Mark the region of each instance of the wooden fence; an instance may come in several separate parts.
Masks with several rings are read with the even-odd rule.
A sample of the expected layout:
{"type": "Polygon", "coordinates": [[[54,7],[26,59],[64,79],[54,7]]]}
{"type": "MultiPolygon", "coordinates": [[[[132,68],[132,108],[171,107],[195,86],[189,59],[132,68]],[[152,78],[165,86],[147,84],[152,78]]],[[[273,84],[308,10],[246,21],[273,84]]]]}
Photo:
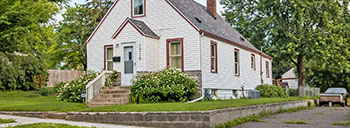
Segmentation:
{"type": "Polygon", "coordinates": [[[54,87],[55,83],[64,82],[68,82],[75,79],[80,76],[84,75],[85,73],[85,71],[79,71],[63,70],[48,70],[49,74],[49,79],[47,85],[47,87],[54,87]]]}

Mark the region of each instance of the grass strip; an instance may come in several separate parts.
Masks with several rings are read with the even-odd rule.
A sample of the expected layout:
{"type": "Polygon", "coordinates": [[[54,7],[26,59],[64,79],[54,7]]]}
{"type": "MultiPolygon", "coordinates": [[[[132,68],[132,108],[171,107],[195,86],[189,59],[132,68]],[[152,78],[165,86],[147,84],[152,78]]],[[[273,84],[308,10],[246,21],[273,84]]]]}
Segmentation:
{"type": "Polygon", "coordinates": [[[340,121],[338,122],[334,122],[331,124],[335,125],[339,125],[350,126],[350,121],[340,121]]]}
{"type": "Polygon", "coordinates": [[[17,122],[13,119],[1,119],[0,117],[0,124],[11,123],[17,122]]]}
{"type": "Polygon", "coordinates": [[[74,126],[65,124],[49,123],[37,123],[33,124],[21,125],[6,127],[9,128],[97,128],[95,127],[86,127],[74,126]]]}
{"type": "MultiPolygon", "coordinates": [[[[224,124],[220,124],[215,127],[218,128],[229,128],[234,127],[241,124],[248,122],[265,122],[259,118],[267,118],[274,114],[272,111],[263,111],[258,115],[254,115],[243,117],[237,118],[224,124]]],[[[313,108],[316,106],[308,104],[310,106],[304,106],[295,108],[285,109],[281,108],[275,113],[287,113],[298,112],[296,111],[307,109],[313,108]]]]}
{"type": "Polygon", "coordinates": [[[290,121],[286,121],[283,123],[290,124],[308,124],[306,121],[302,120],[292,120],[290,121]]]}

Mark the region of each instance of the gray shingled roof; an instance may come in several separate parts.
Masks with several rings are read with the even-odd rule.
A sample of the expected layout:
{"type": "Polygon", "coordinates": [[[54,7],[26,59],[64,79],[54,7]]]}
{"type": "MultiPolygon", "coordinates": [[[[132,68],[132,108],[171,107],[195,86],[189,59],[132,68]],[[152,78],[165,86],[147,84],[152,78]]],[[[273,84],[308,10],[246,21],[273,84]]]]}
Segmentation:
{"type": "Polygon", "coordinates": [[[131,18],[127,18],[127,20],[128,20],[142,31],[143,34],[144,32],[145,36],[156,38],[159,38],[159,36],[154,32],[142,21],[136,20],[131,18]]]}
{"type": "Polygon", "coordinates": [[[255,50],[257,50],[252,44],[245,39],[244,40],[246,41],[241,41],[241,37],[244,38],[243,36],[229,24],[218,14],[217,15],[215,19],[210,12],[208,12],[206,7],[192,0],[167,0],[170,2],[187,18],[198,28],[203,31],[205,31],[218,36],[225,39],[235,42],[239,44],[255,50]],[[197,20],[195,19],[198,18],[201,22],[201,23],[197,20]]]}

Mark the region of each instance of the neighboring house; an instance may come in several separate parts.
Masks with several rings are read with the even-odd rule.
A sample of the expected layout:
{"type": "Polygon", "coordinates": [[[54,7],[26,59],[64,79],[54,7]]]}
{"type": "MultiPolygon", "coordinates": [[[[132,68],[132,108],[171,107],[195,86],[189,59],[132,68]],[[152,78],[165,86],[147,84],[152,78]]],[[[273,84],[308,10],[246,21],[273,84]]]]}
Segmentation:
{"type": "Polygon", "coordinates": [[[97,27],[87,41],[87,60],[88,70],[98,71],[105,70],[116,70],[120,72],[122,86],[130,86],[133,78],[138,74],[154,72],[161,70],[167,67],[175,67],[185,73],[198,79],[201,88],[208,89],[222,99],[235,98],[233,93],[241,90],[242,85],[247,90],[252,90],[261,83],[272,84],[272,57],[261,52],[250,43],[238,32],[227,23],[220,15],[216,13],[216,0],[208,0],[208,8],[192,0],[116,0],[116,1],[97,27]]]}
{"type": "Polygon", "coordinates": [[[296,77],[294,70],[294,68],[293,68],[289,70],[282,75],[282,79],[283,82],[287,82],[290,89],[291,88],[298,88],[298,79],[296,77]],[[288,80],[283,80],[284,79],[290,79],[288,80]]]}

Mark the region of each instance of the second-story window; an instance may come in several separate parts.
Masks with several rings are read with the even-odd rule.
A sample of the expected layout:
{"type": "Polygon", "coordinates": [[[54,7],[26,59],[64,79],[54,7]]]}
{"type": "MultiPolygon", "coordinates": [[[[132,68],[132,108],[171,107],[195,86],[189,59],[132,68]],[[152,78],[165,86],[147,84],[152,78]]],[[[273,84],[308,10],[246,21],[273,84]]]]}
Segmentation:
{"type": "Polygon", "coordinates": [[[132,16],[135,17],[140,17],[145,15],[145,0],[132,0],[133,12],[132,16]]]}

